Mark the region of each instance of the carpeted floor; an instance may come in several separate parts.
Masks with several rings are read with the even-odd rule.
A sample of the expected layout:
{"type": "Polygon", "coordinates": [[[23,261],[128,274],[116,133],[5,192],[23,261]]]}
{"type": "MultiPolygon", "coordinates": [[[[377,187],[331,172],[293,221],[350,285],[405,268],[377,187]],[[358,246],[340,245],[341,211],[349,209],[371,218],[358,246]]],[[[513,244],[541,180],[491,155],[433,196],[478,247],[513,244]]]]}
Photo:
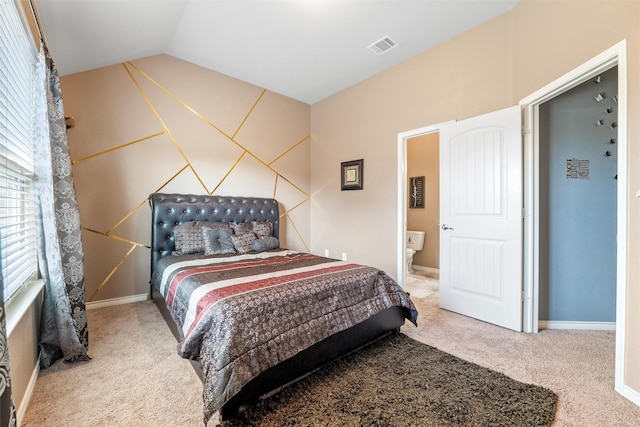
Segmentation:
{"type": "MultiPolygon", "coordinates": [[[[22,427],[65,427],[69,426],[150,427],[202,426],[202,385],[189,362],[177,356],[175,340],[152,301],[137,303],[89,310],[90,354],[94,359],[89,362],[71,364],[57,363],[40,374],[28,409],[22,421],[22,427]]],[[[414,339],[466,360],[504,374],[520,382],[539,385],[551,389],[559,398],[553,427],[639,426],[640,408],[614,391],[614,362],[615,334],[607,331],[543,331],[538,334],[518,333],[439,309],[437,289],[423,289],[418,298],[418,286],[413,286],[412,295],[420,313],[417,328],[410,324],[404,326],[401,332],[414,339]]]]}
{"type": "Polygon", "coordinates": [[[517,382],[504,375],[468,362],[410,338],[403,334],[392,334],[323,368],[240,413],[237,418],[222,423],[223,427],[336,426],[346,427],[373,426],[404,427],[411,426],[549,426],[554,418],[557,398],[554,393],[544,388],[517,382]]]}

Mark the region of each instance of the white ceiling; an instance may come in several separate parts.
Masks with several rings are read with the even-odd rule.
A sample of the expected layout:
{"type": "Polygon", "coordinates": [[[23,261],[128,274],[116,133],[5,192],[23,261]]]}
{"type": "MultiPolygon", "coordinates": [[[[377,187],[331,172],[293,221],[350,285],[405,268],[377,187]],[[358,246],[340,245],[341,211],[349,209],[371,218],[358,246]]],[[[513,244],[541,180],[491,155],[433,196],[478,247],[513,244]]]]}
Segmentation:
{"type": "Polygon", "coordinates": [[[310,104],[314,103],[511,9],[519,0],[34,0],[46,39],[60,75],[65,75],[163,53],[185,60],[310,104]],[[375,55],[367,46],[388,35],[399,45],[380,56],[375,55]]]}

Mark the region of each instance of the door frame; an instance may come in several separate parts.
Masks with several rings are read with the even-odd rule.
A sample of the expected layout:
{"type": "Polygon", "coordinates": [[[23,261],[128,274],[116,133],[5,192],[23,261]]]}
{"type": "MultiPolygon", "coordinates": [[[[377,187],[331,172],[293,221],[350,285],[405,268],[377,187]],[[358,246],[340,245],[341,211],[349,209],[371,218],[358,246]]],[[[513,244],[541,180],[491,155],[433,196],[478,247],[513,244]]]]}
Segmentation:
{"type": "Polygon", "coordinates": [[[404,287],[406,283],[406,253],[405,248],[407,224],[407,203],[408,187],[407,182],[408,178],[407,165],[407,148],[408,140],[417,137],[438,132],[443,127],[456,121],[454,120],[449,121],[399,133],[397,139],[398,179],[398,191],[397,216],[399,219],[397,233],[398,238],[397,243],[397,281],[404,287]]]}
{"type": "Polygon", "coordinates": [[[539,106],[549,100],[617,65],[618,69],[618,129],[617,232],[616,299],[615,390],[636,404],[640,404],[624,386],[625,358],[626,310],[627,233],[628,177],[627,164],[628,156],[627,81],[627,41],[623,40],[580,66],[520,101],[523,110],[524,160],[524,197],[525,211],[524,234],[524,256],[523,275],[525,293],[523,311],[523,327],[525,332],[538,332],[539,286],[539,196],[539,106]]]}

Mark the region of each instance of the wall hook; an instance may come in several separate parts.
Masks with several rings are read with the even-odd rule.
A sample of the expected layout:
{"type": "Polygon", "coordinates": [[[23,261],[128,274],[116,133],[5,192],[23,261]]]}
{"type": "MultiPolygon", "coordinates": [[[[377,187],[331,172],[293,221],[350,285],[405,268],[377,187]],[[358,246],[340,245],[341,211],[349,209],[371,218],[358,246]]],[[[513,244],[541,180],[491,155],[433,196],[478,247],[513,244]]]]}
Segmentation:
{"type": "Polygon", "coordinates": [[[65,117],[65,121],[66,129],[67,129],[75,127],[75,121],[74,117],[65,117]]]}

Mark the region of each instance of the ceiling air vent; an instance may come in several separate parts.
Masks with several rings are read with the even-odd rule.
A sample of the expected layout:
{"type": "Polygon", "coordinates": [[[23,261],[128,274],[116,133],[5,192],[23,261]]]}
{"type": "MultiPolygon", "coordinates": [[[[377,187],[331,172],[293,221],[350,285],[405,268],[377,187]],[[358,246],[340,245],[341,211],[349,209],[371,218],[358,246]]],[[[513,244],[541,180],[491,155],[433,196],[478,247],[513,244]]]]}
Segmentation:
{"type": "Polygon", "coordinates": [[[376,54],[381,55],[386,52],[398,45],[399,44],[388,36],[386,36],[381,39],[375,42],[367,47],[376,54]]]}

